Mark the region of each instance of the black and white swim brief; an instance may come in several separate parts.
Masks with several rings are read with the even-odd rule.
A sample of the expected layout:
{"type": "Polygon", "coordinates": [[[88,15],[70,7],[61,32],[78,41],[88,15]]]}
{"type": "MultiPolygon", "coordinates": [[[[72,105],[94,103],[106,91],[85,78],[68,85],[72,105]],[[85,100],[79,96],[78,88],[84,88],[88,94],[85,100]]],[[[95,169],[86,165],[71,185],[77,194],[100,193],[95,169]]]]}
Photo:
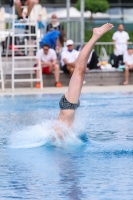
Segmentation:
{"type": "Polygon", "coordinates": [[[65,95],[63,95],[60,100],[59,105],[61,110],[72,109],[70,110],[75,110],[80,106],[80,102],[79,100],[77,104],[70,103],[66,98],[65,95]]]}

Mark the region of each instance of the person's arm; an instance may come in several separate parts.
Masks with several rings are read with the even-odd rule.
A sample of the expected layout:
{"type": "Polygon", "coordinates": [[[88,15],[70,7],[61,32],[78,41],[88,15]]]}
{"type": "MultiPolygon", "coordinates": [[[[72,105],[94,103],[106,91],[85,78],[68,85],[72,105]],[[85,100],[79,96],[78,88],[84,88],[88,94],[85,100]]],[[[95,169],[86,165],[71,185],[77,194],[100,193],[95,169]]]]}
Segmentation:
{"type": "Polygon", "coordinates": [[[53,65],[57,64],[57,59],[53,59],[52,64],[53,65]]]}
{"type": "Polygon", "coordinates": [[[51,62],[47,61],[48,62],[41,61],[41,64],[44,66],[51,66],[53,64],[51,62]]]}
{"type": "Polygon", "coordinates": [[[52,64],[50,62],[46,62],[42,61],[41,56],[41,51],[39,50],[36,55],[36,64],[38,65],[40,59],[41,65],[46,65],[47,66],[52,64]]]}
{"type": "Polygon", "coordinates": [[[36,58],[36,64],[38,67],[39,61],[40,60],[41,65],[45,66],[49,66],[47,62],[44,62],[42,61],[38,58],[36,58]]]}
{"type": "Polygon", "coordinates": [[[47,65],[48,63],[43,61],[42,62],[40,58],[36,58],[36,63],[38,66],[39,60],[41,61],[41,65],[47,65]]]}
{"type": "Polygon", "coordinates": [[[75,62],[71,62],[71,63],[66,60],[68,59],[64,58],[63,61],[65,64],[66,65],[71,67],[75,67],[75,62]]]}
{"type": "Polygon", "coordinates": [[[114,45],[114,49],[116,49],[116,40],[113,40],[114,45]]]}
{"type": "Polygon", "coordinates": [[[130,38],[128,32],[127,34],[127,46],[129,41],[130,38]]]}

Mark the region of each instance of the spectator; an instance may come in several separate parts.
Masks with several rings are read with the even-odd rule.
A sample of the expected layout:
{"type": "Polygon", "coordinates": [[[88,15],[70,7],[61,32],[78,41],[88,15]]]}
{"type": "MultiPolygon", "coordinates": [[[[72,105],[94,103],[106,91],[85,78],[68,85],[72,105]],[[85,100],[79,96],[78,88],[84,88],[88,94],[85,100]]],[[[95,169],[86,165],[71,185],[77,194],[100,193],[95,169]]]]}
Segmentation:
{"type": "Polygon", "coordinates": [[[56,30],[60,31],[61,35],[60,36],[60,40],[57,41],[57,50],[60,51],[61,45],[62,47],[65,39],[64,36],[65,38],[65,33],[63,24],[62,24],[59,22],[58,21],[56,14],[53,14],[51,18],[51,23],[47,24],[46,32],[50,32],[51,31],[56,30]]]}
{"type": "MultiPolygon", "coordinates": [[[[39,21],[37,22],[41,21],[42,11],[42,6],[38,3],[40,3],[40,0],[36,0],[36,4],[34,4],[33,8],[30,13],[28,18],[30,18],[28,19],[32,22],[36,21],[34,22],[39,21]]],[[[28,15],[28,7],[25,7],[23,10],[22,16],[23,14],[24,18],[28,15]]]]}
{"type": "MultiPolygon", "coordinates": [[[[43,74],[51,74],[53,70],[54,71],[55,79],[55,86],[58,87],[62,87],[62,85],[59,81],[60,73],[60,69],[58,64],[57,63],[57,58],[55,50],[51,49],[50,49],[48,44],[44,44],[43,48],[38,51],[36,57],[37,61],[36,59],[37,64],[34,66],[38,66],[39,60],[41,61],[42,71],[43,74]]],[[[38,81],[36,84],[36,88],[40,88],[40,84],[38,81]]],[[[36,77],[39,78],[39,72],[37,69],[36,73],[36,77]]]]}
{"type": "Polygon", "coordinates": [[[125,70],[125,83],[124,81],[123,85],[127,85],[129,81],[129,72],[130,70],[133,71],[133,46],[129,46],[127,51],[124,55],[125,70]]]}
{"type": "Polygon", "coordinates": [[[40,43],[41,46],[45,45],[43,44],[48,44],[50,48],[51,48],[55,49],[57,45],[57,41],[60,37],[60,32],[57,30],[53,30],[53,31],[46,33],[44,37],[42,39],[40,43]]]}
{"type": "Polygon", "coordinates": [[[69,39],[70,40],[67,40],[66,44],[67,48],[65,48],[61,54],[61,62],[62,68],[61,68],[64,72],[65,73],[69,73],[70,75],[71,76],[72,76],[75,66],[75,62],[79,54],[79,52],[78,51],[74,49],[74,44],[73,40],[69,39]]]}
{"type": "Polygon", "coordinates": [[[56,14],[53,14],[51,18],[51,23],[47,24],[46,32],[47,31],[48,32],[54,30],[64,31],[64,29],[63,25],[59,22],[58,22],[56,14]]]}
{"type": "Polygon", "coordinates": [[[93,50],[95,49],[93,49],[90,54],[90,56],[88,60],[87,67],[87,68],[91,70],[95,69],[99,69],[98,62],[99,64],[99,59],[97,53],[93,50]]]}
{"type": "Polygon", "coordinates": [[[57,58],[58,63],[60,63],[60,55],[61,53],[60,48],[58,44],[59,44],[59,41],[61,44],[61,37],[62,39],[60,32],[61,31],[56,30],[52,30],[54,31],[51,31],[45,34],[45,35],[40,42],[40,45],[43,46],[44,44],[48,44],[50,47],[51,48],[55,49],[56,50],[57,58]]]}
{"type": "MultiPolygon", "coordinates": [[[[87,68],[90,70],[94,69],[98,69],[101,67],[97,64],[99,63],[99,58],[97,54],[93,48],[92,50],[89,57],[87,64],[87,68]]],[[[80,51],[84,48],[85,44],[83,46],[79,46],[78,45],[77,50],[80,51]]]]}
{"type": "Polygon", "coordinates": [[[124,31],[124,26],[123,24],[119,24],[118,27],[118,31],[114,33],[112,38],[114,43],[114,53],[116,57],[115,62],[115,67],[118,67],[119,63],[120,61],[122,65],[123,61],[123,55],[127,49],[128,40],[130,39],[128,33],[124,31]]]}
{"type": "MultiPolygon", "coordinates": [[[[19,19],[22,20],[28,18],[29,15],[33,7],[36,2],[36,0],[15,0],[15,6],[19,16],[19,19]],[[28,8],[27,15],[25,16],[27,17],[23,16],[22,11],[22,6],[27,6],[28,8]]],[[[12,7],[13,3],[14,0],[10,0],[10,4],[12,7]]]]}

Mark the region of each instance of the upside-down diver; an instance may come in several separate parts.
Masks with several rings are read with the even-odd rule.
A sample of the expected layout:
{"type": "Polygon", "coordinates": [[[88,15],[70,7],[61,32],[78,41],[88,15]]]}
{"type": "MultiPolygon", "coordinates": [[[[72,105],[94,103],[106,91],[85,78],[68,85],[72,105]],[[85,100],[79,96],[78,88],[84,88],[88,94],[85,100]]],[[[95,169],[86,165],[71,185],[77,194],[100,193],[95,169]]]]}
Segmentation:
{"type": "MultiPolygon", "coordinates": [[[[79,96],[80,97],[82,87],[84,79],[84,76],[86,69],[87,62],[94,45],[100,37],[110,30],[115,26],[111,25],[113,24],[107,23],[102,26],[97,28],[94,28],[93,30],[93,34],[91,38],[87,44],[84,47],[79,54],[78,58],[77,58],[75,67],[74,72],[71,78],[69,85],[68,90],[61,98],[59,103],[60,107],[60,112],[57,120],[58,122],[62,122],[64,124],[68,127],[71,127],[74,121],[75,113],[76,109],[80,106],[79,96]]],[[[61,140],[62,136],[62,128],[56,124],[55,124],[53,128],[57,134],[57,135],[61,140]]]]}

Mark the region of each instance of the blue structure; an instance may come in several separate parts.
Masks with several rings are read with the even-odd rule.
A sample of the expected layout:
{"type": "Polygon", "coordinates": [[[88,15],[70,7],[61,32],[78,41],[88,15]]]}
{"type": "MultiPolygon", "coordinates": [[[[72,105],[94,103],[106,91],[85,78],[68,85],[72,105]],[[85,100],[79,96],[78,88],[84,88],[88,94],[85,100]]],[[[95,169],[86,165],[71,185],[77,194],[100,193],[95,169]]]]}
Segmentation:
{"type": "Polygon", "coordinates": [[[58,30],[54,30],[52,31],[47,33],[43,38],[40,43],[41,47],[45,46],[44,45],[44,44],[48,44],[50,47],[51,48],[55,48],[56,46],[56,42],[57,40],[60,36],[60,32],[58,30]]]}

